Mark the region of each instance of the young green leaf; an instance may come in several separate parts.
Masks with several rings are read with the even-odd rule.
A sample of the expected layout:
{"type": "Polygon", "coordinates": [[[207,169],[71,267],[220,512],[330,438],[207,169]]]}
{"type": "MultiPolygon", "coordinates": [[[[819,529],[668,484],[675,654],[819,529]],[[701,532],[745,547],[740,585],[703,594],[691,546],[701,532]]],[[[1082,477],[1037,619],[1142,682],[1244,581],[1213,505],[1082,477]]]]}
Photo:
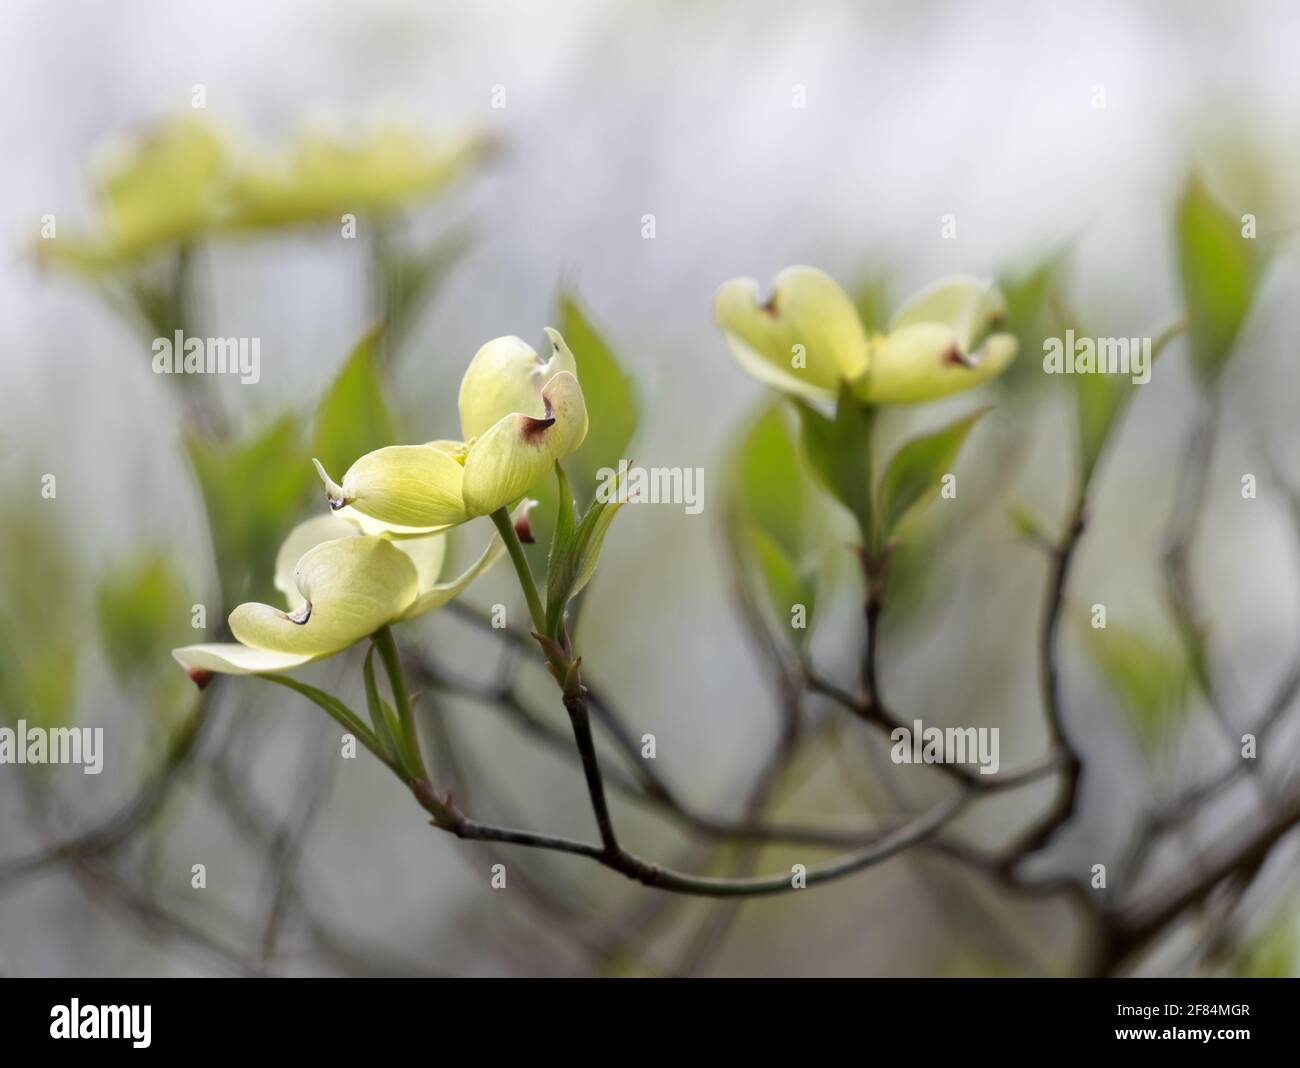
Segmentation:
{"type": "Polygon", "coordinates": [[[907,515],[938,492],[944,475],[949,473],[971,428],[990,409],[982,408],[938,431],[913,439],[902,446],[890,461],[882,478],[879,497],[882,529],[887,534],[892,534],[907,515]]]}
{"type": "MultiPolygon", "coordinates": [[[[614,353],[573,295],[561,292],[557,312],[560,330],[573,354],[588,411],[600,414],[590,420],[585,441],[565,462],[573,487],[573,497],[581,508],[592,502],[600,482],[597,473],[602,467],[616,470],[620,459],[628,458],[628,450],[639,423],[641,407],[634,381],[620,365],[614,353]]],[[[553,526],[559,513],[555,481],[543,480],[529,492],[539,503],[532,516],[535,544],[524,546],[530,564],[538,574],[548,565],[548,547],[553,543],[553,526]]]]}
{"type": "Polygon", "coordinates": [[[608,344],[592,323],[573,295],[561,293],[559,310],[560,329],[576,360],[579,378],[588,409],[600,417],[591,420],[586,438],[578,449],[566,462],[579,504],[584,507],[593,500],[599,481],[596,473],[602,468],[616,469],[620,459],[624,459],[639,422],[640,404],[634,382],[621,366],[608,344]]]}
{"type": "Polygon", "coordinates": [[[566,531],[562,544],[557,544],[547,573],[546,618],[548,636],[557,636],[566,606],[585,587],[595,570],[607,531],[623,502],[615,501],[608,502],[596,501],[571,531],[566,531]]]}
{"type": "Polygon", "coordinates": [[[1041,354],[1044,350],[1044,342],[1054,331],[1051,312],[1053,295],[1059,283],[1065,258],[1064,251],[1058,249],[1038,260],[1021,273],[1004,275],[997,282],[1006,302],[1006,328],[1015,335],[1021,355],[998,380],[1009,389],[1025,388],[1042,383],[1047,376],[1041,375],[1041,363],[1036,359],[1025,358],[1029,354],[1041,354]]]}
{"type": "Polygon", "coordinates": [[[575,527],[577,522],[572,487],[563,468],[559,463],[555,467],[556,478],[553,513],[554,519],[546,570],[548,578],[548,593],[550,576],[558,572],[566,555],[570,552],[575,527]]]}
{"type": "Polygon", "coordinates": [[[1192,672],[1186,656],[1172,643],[1153,638],[1112,621],[1105,628],[1092,628],[1085,620],[1086,647],[1098,670],[1127,714],[1129,724],[1139,741],[1149,750],[1157,748],[1172,738],[1186,718],[1192,686],[1192,672]]]}
{"type": "Polygon", "coordinates": [[[155,553],[140,558],[124,571],[110,575],[100,584],[96,598],[96,613],[100,639],[111,667],[120,678],[143,681],[155,674],[157,664],[171,647],[179,627],[188,623],[190,610],[183,586],[163,555],[155,553]]]}
{"type": "Polygon", "coordinates": [[[376,327],[366,334],[354,348],[337,376],[324,393],[316,412],[312,441],[312,453],[328,471],[345,471],[358,458],[372,451],[394,443],[396,434],[377,368],[377,355],[382,327],[376,327]]]}
{"type": "Polygon", "coordinates": [[[813,503],[807,490],[806,474],[799,456],[797,443],[789,427],[782,402],[774,401],[764,406],[755,420],[747,427],[734,452],[728,484],[734,504],[741,514],[777,543],[792,560],[802,556],[806,548],[809,511],[813,503]]]}
{"type": "Polygon", "coordinates": [[[20,718],[43,728],[67,726],[77,714],[77,668],[89,644],[84,629],[83,602],[76,592],[84,580],[84,558],[75,550],[66,518],[44,507],[22,507],[15,483],[5,482],[6,498],[12,502],[0,531],[0,628],[0,723],[10,724],[20,718]]]}
{"type": "MultiPolygon", "coordinates": [[[[1091,373],[1072,375],[1074,381],[1081,481],[1086,486],[1124,409],[1132,400],[1136,391],[1131,376],[1091,373]]],[[[1185,324],[1181,320],[1167,328],[1152,341],[1150,362],[1154,366],[1165,349],[1185,328],[1185,324]]],[[[1075,327],[1076,336],[1089,336],[1085,330],[1075,327]]]]}
{"type": "Polygon", "coordinates": [[[1288,901],[1273,918],[1253,935],[1235,947],[1231,962],[1233,975],[1244,978],[1293,978],[1300,963],[1300,917],[1293,902],[1288,901]]]}
{"type": "Polygon", "coordinates": [[[1191,366],[1199,382],[1206,387],[1213,385],[1226,366],[1241,327],[1250,308],[1261,270],[1252,240],[1243,236],[1240,220],[1216,201],[1194,173],[1185,184],[1177,209],[1176,228],[1179,267],[1188,323],[1191,366]]]}
{"type": "Polygon", "coordinates": [[[1042,520],[1030,506],[1022,501],[1014,501],[1007,508],[1007,518],[1012,529],[1019,539],[1027,543],[1047,547],[1053,544],[1052,536],[1042,520]]]}
{"type": "Polygon", "coordinates": [[[363,674],[368,708],[375,735],[391,764],[404,766],[409,774],[414,774],[414,768],[410,765],[402,741],[402,730],[395,710],[379,693],[374,675],[373,658],[375,650],[373,646],[367,651],[364,661],[363,674]]]}
{"type": "Polygon", "coordinates": [[[276,551],[315,480],[308,453],[303,449],[299,427],[293,418],[287,415],[270,424],[263,432],[245,442],[222,444],[200,435],[187,436],[185,447],[202,492],[209,523],[212,529],[224,604],[229,607],[249,598],[265,599],[274,596],[272,581],[276,551]]]}
{"type": "Polygon", "coordinates": [[[872,470],[871,447],[872,409],[859,403],[846,384],[842,384],[834,418],[829,418],[806,401],[796,401],[801,420],[801,438],[811,470],[825,488],[853,514],[865,535],[872,530],[872,470]]]}
{"type": "Polygon", "coordinates": [[[780,631],[790,628],[794,643],[801,646],[808,637],[818,588],[819,536],[823,517],[821,498],[809,490],[808,472],[799,452],[799,445],[782,401],[766,403],[743,431],[728,460],[727,494],[724,527],[731,552],[748,565],[743,577],[754,576],[763,589],[760,596],[771,604],[780,631]],[[796,603],[804,606],[805,629],[791,626],[791,610],[796,603]]]}
{"type": "Polygon", "coordinates": [[[754,523],[741,520],[741,533],[763,579],[776,621],[784,628],[789,627],[793,644],[797,647],[804,645],[811,632],[810,627],[814,614],[817,591],[817,575],[799,566],[779,543],[754,523]],[[804,607],[804,627],[791,627],[792,611],[797,604],[804,607]]]}
{"type": "Polygon", "coordinates": [[[1124,403],[1133,387],[1129,376],[1086,373],[1075,375],[1076,412],[1082,481],[1086,484],[1091,477],[1124,403]]]}

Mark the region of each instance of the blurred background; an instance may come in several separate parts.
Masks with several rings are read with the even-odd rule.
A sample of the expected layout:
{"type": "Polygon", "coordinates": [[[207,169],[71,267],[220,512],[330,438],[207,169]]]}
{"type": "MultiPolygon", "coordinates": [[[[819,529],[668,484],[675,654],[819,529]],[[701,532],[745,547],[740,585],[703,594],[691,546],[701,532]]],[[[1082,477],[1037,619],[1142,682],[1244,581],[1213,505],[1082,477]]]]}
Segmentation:
{"type": "MultiPolygon", "coordinates": [[[[1026,514],[1059,528],[1077,481],[1072,385],[1041,374],[1041,337],[1067,318],[1103,336],[1154,336],[1183,317],[1176,214],[1193,178],[1231,216],[1256,215],[1262,271],[1211,401],[1176,339],[1118,428],[1095,478],[1061,638],[1066,718],[1086,766],[1079,811],[1033,869],[1085,883],[1092,864],[1108,864],[1115,896],[1140,817],[1233,756],[1186,667],[1160,567],[1190,436],[1211,403],[1218,423],[1191,560],[1212,661],[1238,725],[1256,721],[1300,646],[1300,556],[1285,487],[1300,485],[1297,263],[1300,12],[1289,4],[660,3],[6,4],[0,12],[0,229],[10,241],[0,288],[0,717],[104,727],[105,772],[0,765],[0,973],[21,975],[368,974],[1072,975],[1088,951],[1088,919],[1059,895],[1023,896],[931,853],[911,854],[821,889],[736,905],[663,898],[580,859],[499,852],[436,832],[397,782],[371,759],[340,760],[337,727],[302,698],[253,679],[222,680],[201,703],[168,650],[198,639],[191,606],[206,605],[211,635],[237,600],[273,597],[268,570],[283,534],[321,505],[307,460],[334,382],[373,323],[389,327],[372,365],[395,441],[454,436],[459,375],[484,340],[513,333],[540,347],[547,324],[582,332],[579,360],[607,361],[637,464],[705,469],[704,514],[666,505],[624,509],[581,610],[583,666],[635,736],[656,735],[656,769],[695,810],[735,816],[780,732],[782,705],[750,602],[763,587],[726,532],[737,450],[770,398],[735,364],[711,318],[713,290],[737,274],[765,281],[792,262],[820,265],[871,308],[890,308],[935,277],[956,271],[1002,280],[1024,351],[1010,375],[980,395],[891,414],[884,432],[897,438],[982,403],[996,403],[958,463],[962,490],[900,576],[884,620],[882,673],[903,719],[1000,726],[1003,768],[1033,760],[1046,748],[1034,650],[1047,561],[1025,539],[1026,514]],[[53,214],[61,242],[101,232],[97,175],[114,172],[145,132],[200,120],[242,161],[284,158],[306,133],[355,141],[392,127],[430,138],[447,167],[359,216],[357,239],[343,238],[336,213],[211,230],[99,263],[42,250],[42,217],[53,214]],[[261,381],[173,380],[150,372],[150,338],[183,321],[192,334],[260,338],[261,381]],[[1086,613],[1100,602],[1130,645],[1090,650],[1086,613]],[[494,863],[508,869],[506,890],[489,886],[494,863]],[[1244,473],[1259,478],[1258,498],[1241,497],[1244,473]]],[[[402,628],[408,649],[448,669],[421,705],[428,748],[470,814],[586,837],[593,833],[580,770],[493,696],[504,678],[543,725],[568,730],[548,679],[460,607],[402,628]]],[[[1180,923],[1131,966],[1137,971],[1293,974],[1300,967],[1295,843],[1284,837],[1239,894],[1180,923]]],[[[770,801],[771,818],[852,830],[914,810],[945,785],[929,772],[882,765],[882,742],[860,724],[833,724],[805,746],[770,801]]],[[[842,518],[823,500],[810,657],[847,687],[856,679],[862,591],[842,518]]],[[[622,835],[642,856],[718,872],[825,862],[827,851],[786,845],[751,856],[616,796],[622,835]]],[[[1143,879],[1179,872],[1264,802],[1247,783],[1149,854],[1143,879]]],[[[982,802],[957,824],[965,840],[996,845],[1045,807],[1052,791],[1045,782],[982,802]]],[[[1294,725],[1280,718],[1260,761],[1279,784],[1296,772],[1294,725]]],[[[478,611],[503,602],[522,621],[514,578],[501,566],[464,597],[478,611]]],[[[343,656],[301,674],[360,701],[359,659],[343,656]]],[[[488,537],[474,523],[457,538],[461,561],[488,537]]],[[[808,716],[833,716],[824,699],[805,695],[808,716]]]]}

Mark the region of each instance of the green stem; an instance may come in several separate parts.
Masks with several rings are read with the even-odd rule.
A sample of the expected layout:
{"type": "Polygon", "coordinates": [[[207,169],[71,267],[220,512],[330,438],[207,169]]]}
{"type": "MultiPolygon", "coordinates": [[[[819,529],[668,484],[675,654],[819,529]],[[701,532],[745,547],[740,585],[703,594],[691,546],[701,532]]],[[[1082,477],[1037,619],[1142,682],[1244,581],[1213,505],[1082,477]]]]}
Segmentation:
{"type": "Polygon", "coordinates": [[[548,638],[545,613],[537,587],[508,510],[503,507],[492,513],[491,517],[506,547],[517,574],[528,605],[535,632],[548,638]]]}
{"type": "Polygon", "coordinates": [[[875,407],[868,407],[866,416],[867,422],[864,463],[867,474],[867,489],[865,505],[865,514],[859,517],[859,525],[863,540],[864,549],[869,556],[878,556],[881,546],[877,500],[877,483],[875,469],[875,456],[874,439],[878,423],[877,413],[875,407]]]}
{"type": "Polygon", "coordinates": [[[429,778],[423,758],[415,725],[413,709],[405,682],[398,652],[390,627],[384,626],[375,632],[372,639],[383,661],[396,707],[404,738],[405,746],[421,778],[429,778]]]}

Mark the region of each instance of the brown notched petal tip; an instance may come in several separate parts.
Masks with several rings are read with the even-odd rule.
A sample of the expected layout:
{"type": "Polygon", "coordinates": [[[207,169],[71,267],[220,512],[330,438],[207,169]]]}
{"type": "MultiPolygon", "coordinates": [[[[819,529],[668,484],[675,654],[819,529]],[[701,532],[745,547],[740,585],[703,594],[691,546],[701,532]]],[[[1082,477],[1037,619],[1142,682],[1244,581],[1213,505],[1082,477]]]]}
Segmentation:
{"type": "Polygon", "coordinates": [[[535,417],[525,416],[521,424],[521,438],[525,443],[534,444],[542,438],[546,432],[556,421],[554,416],[540,419],[535,417]]]}
{"type": "Polygon", "coordinates": [[[521,438],[525,443],[533,444],[540,440],[548,429],[555,424],[556,420],[551,398],[544,389],[542,395],[545,413],[544,418],[525,416],[521,424],[521,438]]]}
{"type": "Polygon", "coordinates": [[[324,497],[332,511],[337,511],[354,502],[347,498],[341,486],[334,482],[330,477],[319,460],[313,457],[312,462],[324,487],[324,497]]]}
{"type": "Polygon", "coordinates": [[[213,672],[206,669],[190,666],[185,667],[186,674],[200,691],[204,690],[211,682],[214,676],[213,672]]]}
{"type": "Polygon", "coordinates": [[[312,609],[311,601],[304,601],[304,603],[296,609],[291,612],[285,614],[285,618],[297,625],[304,625],[310,620],[312,609]]]}
{"type": "Polygon", "coordinates": [[[970,369],[975,369],[979,364],[979,354],[967,354],[962,352],[959,346],[955,345],[945,354],[944,363],[960,366],[970,369]]]}
{"type": "Polygon", "coordinates": [[[514,524],[514,528],[517,536],[522,543],[527,544],[535,544],[535,539],[528,514],[524,514],[517,519],[514,524]]]}

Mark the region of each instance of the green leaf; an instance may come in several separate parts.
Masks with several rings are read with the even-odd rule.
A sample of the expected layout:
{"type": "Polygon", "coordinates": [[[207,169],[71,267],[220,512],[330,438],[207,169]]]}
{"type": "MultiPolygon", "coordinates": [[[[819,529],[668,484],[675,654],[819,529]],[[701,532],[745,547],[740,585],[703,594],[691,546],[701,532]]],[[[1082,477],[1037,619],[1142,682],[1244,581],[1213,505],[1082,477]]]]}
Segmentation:
{"type": "Polygon", "coordinates": [[[202,492],[217,559],[224,604],[227,608],[253,597],[268,600],[276,597],[273,585],[274,561],[280,544],[316,480],[295,419],[287,415],[270,424],[263,432],[244,442],[226,445],[200,435],[188,435],[184,445],[202,492]]]}
{"type": "MultiPolygon", "coordinates": [[[[1135,397],[1136,387],[1130,376],[1119,374],[1082,373],[1073,375],[1075,392],[1081,478],[1084,487],[1090,481],[1100,457],[1126,406],[1135,397]]],[[[1154,339],[1151,348],[1151,362],[1153,367],[1168,344],[1182,332],[1183,324],[1177,322],[1154,339]]],[[[1074,327],[1076,337],[1091,336],[1083,329],[1074,327]]]]}
{"type": "Polygon", "coordinates": [[[1133,386],[1129,376],[1091,373],[1075,374],[1076,411],[1082,479],[1085,484],[1089,481],[1122,408],[1133,386]]]}
{"type": "Polygon", "coordinates": [[[1017,500],[1008,505],[1006,514],[1011,527],[1019,539],[1025,542],[1046,547],[1053,545],[1053,540],[1046,526],[1036,512],[1025,502],[1017,500]]]}
{"type": "Polygon", "coordinates": [[[925,627],[935,611],[945,585],[943,549],[952,542],[945,534],[951,529],[951,521],[939,521],[933,513],[919,512],[908,524],[906,537],[897,541],[889,555],[888,594],[883,610],[888,620],[891,633],[901,634],[907,626],[925,627]]]}
{"type": "Polygon", "coordinates": [[[1245,978],[1294,978],[1300,963],[1300,920],[1293,905],[1289,903],[1256,934],[1237,947],[1232,960],[1233,975],[1245,978]]]}
{"type": "Polygon", "coordinates": [[[1176,228],[1179,267],[1188,323],[1191,366],[1199,382],[1206,387],[1213,385],[1225,367],[1252,302],[1260,274],[1260,263],[1252,240],[1242,236],[1240,220],[1213,199],[1197,175],[1190,175],[1177,207],[1176,228]]]}
{"type": "Polygon", "coordinates": [[[566,605],[587,585],[595,570],[607,531],[623,502],[614,501],[608,502],[596,501],[570,531],[563,520],[557,521],[557,529],[563,530],[560,540],[553,542],[553,553],[547,571],[546,618],[548,635],[557,636],[566,605]]]}
{"type": "Polygon", "coordinates": [[[141,558],[123,573],[109,576],[101,582],[96,595],[96,615],[101,644],[112,668],[122,679],[137,680],[156,675],[157,665],[164,660],[180,629],[189,625],[189,612],[184,587],[162,554],[150,554],[141,558]]]}
{"type": "Polygon", "coordinates": [[[1094,628],[1085,620],[1086,647],[1092,660],[1126,713],[1130,727],[1139,741],[1151,751],[1171,739],[1186,719],[1192,685],[1191,666],[1176,643],[1149,636],[1135,629],[1111,622],[1104,628],[1094,628]]]}
{"type": "Polygon", "coordinates": [[[22,718],[32,725],[48,728],[71,724],[76,713],[76,681],[80,651],[89,644],[83,630],[85,599],[79,595],[79,586],[86,581],[80,558],[69,541],[68,525],[62,513],[43,502],[25,505],[12,483],[0,488],[11,505],[0,531],[0,623],[0,722],[12,723],[22,718]]]}
{"type": "Polygon", "coordinates": [[[817,575],[805,568],[801,568],[782,546],[755,524],[743,521],[740,529],[761,575],[776,619],[783,629],[790,628],[793,644],[797,647],[804,645],[810,635],[817,595],[817,575]],[[792,610],[796,604],[805,607],[805,628],[792,628],[792,610]]]}
{"type": "Polygon", "coordinates": [[[579,504],[584,507],[593,500],[599,482],[597,471],[602,468],[617,469],[619,460],[629,458],[627,450],[639,423],[640,405],[634,382],[621,366],[609,346],[572,295],[562,292],[559,307],[560,330],[574,355],[587,408],[593,414],[586,438],[577,451],[565,461],[579,504]]]}
{"type": "Polygon", "coordinates": [[[897,451],[886,468],[880,487],[880,511],[882,527],[886,534],[892,534],[907,515],[937,494],[944,476],[949,473],[971,428],[990,409],[982,408],[940,430],[911,440],[897,451]]]}
{"type": "Polygon", "coordinates": [[[563,467],[557,463],[555,467],[556,485],[553,497],[553,526],[546,569],[547,579],[562,566],[561,562],[570,551],[577,521],[572,488],[563,467]]]}
{"type": "Polygon", "coordinates": [[[339,373],[326,390],[316,411],[312,442],[312,454],[321,461],[327,471],[345,471],[358,458],[374,450],[394,444],[396,437],[393,421],[384,398],[377,356],[382,328],[376,327],[367,333],[353,349],[339,373]]]}
{"type": "Polygon", "coordinates": [[[798,559],[805,553],[808,515],[812,502],[807,491],[806,474],[799,456],[797,443],[787,423],[783,402],[773,401],[763,407],[758,416],[746,430],[734,452],[729,483],[735,505],[741,514],[777,543],[791,559],[798,559]]]}
{"type": "Polygon", "coordinates": [[[769,601],[782,632],[791,624],[791,606],[802,603],[807,611],[807,628],[791,630],[794,644],[800,646],[809,638],[818,588],[819,536],[822,517],[821,499],[809,489],[808,474],[782,400],[767,402],[745,428],[729,456],[725,529],[732,552],[745,561],[761,580],[764,598],[769,601]]]}
{"type": "Polygon", "coordinates": [[[811,469],[822,485],[854,515],[868,544],[873,542],[871,432],[873,417],[872,410],[856,401],[846,383],[841,385],[835,416],[830,419],[806,401],[796,401],[801,419],[801,440],[811,469]]]}
{"type": "Polygon", "coordinates": [[[388,702],[383,699],[379,693],[374,675],[373,660],[375,649],[373,645],[367,651],[363,666],[363,675],[368,709],[374,732],[382,749],[387,755],[391,763],[404,766],[409,774],[414,774],[401,741],[403,734],[396,712],[388,702]]]}
{"type": "MultiPolygon", "coordinates": [[[[572,480],[575,499],[581,508],[593,501],[600,482],[597,473],[601,468],[617,469],[619,460],[629,459],[628,450],[639,424],[641,407],[635,383],[622,367],[601,334],[597,331],[574,296],[561,292],[557,312],[560,330],[574,355],[586,406],[591,415],[587,437],[577,451],[565,459],[565,466],[572,480]]],[[[559,513],[559,505],[554,482],[547,480],[536,485],[529,495],[539,502],[531,517],[536,544],[524,548],[531,564],[538,572],[548,564],[547,548],[553,541],[553,526],[559,513]]]]}
{"type": "Polygon", "coordinates": [[[998,282],[1007,305],[1006,327],[1017,339],[1021,356],[997,379],[1001,384],[1013,389],[1041,383],[1050,376],[1042,376],[1040,359],[1046,338],[1054,335],[1051,299],[1058,286],[1063,267],[1064,254],[1057,250],[1040,260],[1023,273],[1001,277],[998,282]]]}

